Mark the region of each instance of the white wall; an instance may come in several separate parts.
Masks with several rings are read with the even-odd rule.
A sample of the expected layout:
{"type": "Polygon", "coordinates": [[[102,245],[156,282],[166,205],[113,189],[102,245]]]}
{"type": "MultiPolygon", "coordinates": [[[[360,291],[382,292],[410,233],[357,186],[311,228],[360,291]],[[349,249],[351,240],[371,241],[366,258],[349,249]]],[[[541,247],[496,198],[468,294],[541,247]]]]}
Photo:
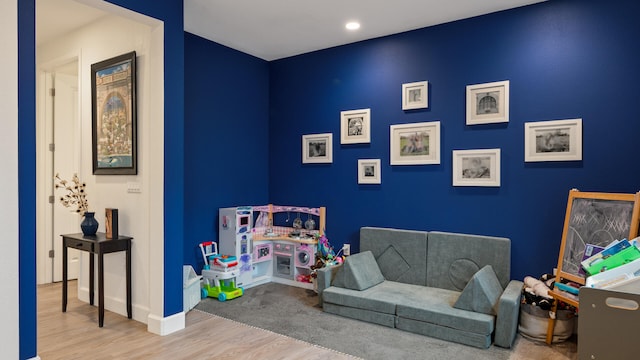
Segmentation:
{"type": "Polygon", "coordinates": [[[2,253],[0,260],[0,302],[0,319],[3,323],[0,327],[0,346],[3,358],[14,359],[19,358],[19,337],[18,333],[19,325],[18,311],[19,307],[18,288],[18,246],[19,242],[18,219],[18,104],[17,92],[18,84],[17,76],[18,72],[17,49],[17,1],[0,1],[0,44],[3,44],[3,49],[0,53],[0,76],[3,80],[0,84],[0,109],[2,109],[2,120],[0,124],[0,166],[4,173],[0,178],[0,204],[0,246],[2,253]]]}
{"type": "MultiPolygon", "coordinates": [[[[162,51],[163,27],[161,21],[141,23],[117,16],[107,16],[85,28],[42,45],[37,50],[37,64],[53,63],[74,54],[79,56],[80,86],[80,121],[79,128],[81,139],[80,167],[77,171],[81,179],[87,183],[87,191],[90,210],[95,212],[100,225],[99,231],[104,231],[104,208],[119,208],[119,233],[133,237],[132,264],[133,318],[146,324],[150,316],[163,318],[162,301],[158,304],[150,299],[161,298],[163,258],[151,258],[150,254],[164,248],[163,229],[163,170],[164,80],[162,51]],[[137,54],[137,88],[138,110],[137,116],[138,138],[138,175],[106,175],[96,176],[92,174],[92,151],[91,64],[128,52],[134,50],[137,54]],[[127,182],[137,182],[141,185],[142,193],[127,193],[127,182]]],[[[105,254],[105,308],[126,316],[125,253],[105,254]]],[[[81,300],[88,302],[88,254],[83,254],[81,264],[78,295],[81,300]]],[[[68,179],[73,174],[60,174],[68,179]]]]}

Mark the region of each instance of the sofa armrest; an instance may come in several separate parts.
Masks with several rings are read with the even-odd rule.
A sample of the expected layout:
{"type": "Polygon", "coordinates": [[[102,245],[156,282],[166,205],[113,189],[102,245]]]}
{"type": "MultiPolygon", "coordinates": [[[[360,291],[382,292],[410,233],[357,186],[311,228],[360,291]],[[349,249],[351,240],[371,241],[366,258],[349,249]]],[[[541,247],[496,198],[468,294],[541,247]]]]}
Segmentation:
{"type": "Polygon", "coordinates": [[[326,266],[317,270],[317,276],[316,280],[317,284],[317,290],[319,297],[319,305],[322,305],[322,293],[326,288],[330,287],[333,280],[337,271],[342,265],[336,265],[332,266],[326,266]]]}
{"type": "Polygon", "coordinates": [[[495,339],[494,340],[495,345],[505,348],[511,348],[517,332],[519,319],[519,312],[522,294],[523,282],[516,280],[511,280],[505,289],[499,300],[498,311],[496,319],[495,339]]]}

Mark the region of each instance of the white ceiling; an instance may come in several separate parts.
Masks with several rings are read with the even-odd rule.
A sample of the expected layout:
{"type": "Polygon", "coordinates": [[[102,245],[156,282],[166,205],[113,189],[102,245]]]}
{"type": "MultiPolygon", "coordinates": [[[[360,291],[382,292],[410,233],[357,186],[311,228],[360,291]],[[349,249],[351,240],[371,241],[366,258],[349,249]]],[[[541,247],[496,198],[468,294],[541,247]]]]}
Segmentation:
{"type": "Polygon", "coordinates": [[[448,22],[539,2],[543,0],[322,0],[184,0],[185,30],[205,38],[266,60],[272,60],[317,50],[448,22]],[[346,22],[355,20],[363,25],[357,32],[350,32],[345,29],[346,22]]]}
{"type": "MultiPolygon", "coordinates": [[[[545,1],[540,0],[327,0],[184,0],[184,29],[189,32],[243,52],[269,61],[322,49],[476,16],[545,1]],[[345,22],[356,20],[363,25],[358,31],[350,32],[344,28],[345,22]]],[[[84,26],[106,15],[104,11],[70,0],[36,0],[36,43],[40,44],[84,26]]]]}
{"type": "Polygon", "coordinates": [[[36,46],[83,27],[107,15],[104,11],[82,4],[72,0],[36,0],[36,46]]]}

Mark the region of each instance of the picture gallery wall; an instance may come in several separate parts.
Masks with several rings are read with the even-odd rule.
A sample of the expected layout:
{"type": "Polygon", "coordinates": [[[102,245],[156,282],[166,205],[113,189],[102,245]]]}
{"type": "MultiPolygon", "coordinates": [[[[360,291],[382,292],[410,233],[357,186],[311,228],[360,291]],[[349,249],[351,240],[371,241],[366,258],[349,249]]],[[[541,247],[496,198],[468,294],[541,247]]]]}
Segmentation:
{"type": "MultiPolygon", "coordinates": [[[[631,14],[640,11],[640,5],[620,2],[614,6],[604,1],[557,0],[268,62],[268,92],[254,95],[258,101],[268,98],[268,151],[265,160],[258,147],[235,136],[238,145],[257,156],[252,160],[229,153],[230,160],[256,166],[249,191],[269,199],[248,200],[239,194],[236,200],[211,192],[208,217],[196,220],[209,221],[208,228],[192,231],[197,238],[216,237],[212,222],[218,207],[264,202],[295,203],[327,207],[327,237],[336,250],[349,242],[353,252],[359,251],[359,228],[369,226],[456,232],[509,237],[512,241],[512,278],[519,279],[552,271],[557,262],[569,190],[630,193],[638,191],[639,170],[630,164],[640,126],[634,110],[640,98],[631,79],[640,78],[640,71],[634,63],[640,47],[635,40],[640,33],[631,14]]],[[[218,188],[230,188],[243,177],[241,173],[218,175],[222,165],[204,171],[205,179],[218,188]]],[[[185,143],[186,150],[204,140],[202,119],[186,117],[186,133],[195,136],[185,143]]],[[[186,34],[186,61],[204,46],[214,55],[228,50],[199,38],[191,42],[186,34]]],[[[252,138],[264,127],[262,116],[244,118],[236,133],[252,138]]],[[[211,115],[212,127],[229,127],[228,118],[215,115],[241,107],[239,102],[222,104],[211,115]]],[[[186,89],[191,83],[208,81],[187,68],[186,89]]],[[[185,208],[193,214],[204,207],[190,209],[189,202],[197,203],[194,196],[185,198],[185,208]]],[[[263,67],[263,61],[248,56],[251,69],[263,67]]],[[[192,244],[185,243],[185,261],[195,261],[187,251],[192,244]]],[[[192,112],[205,113],[203,104],[192,112]]],[[[191,153],[198,160],[206,155],[191,153]]]]}

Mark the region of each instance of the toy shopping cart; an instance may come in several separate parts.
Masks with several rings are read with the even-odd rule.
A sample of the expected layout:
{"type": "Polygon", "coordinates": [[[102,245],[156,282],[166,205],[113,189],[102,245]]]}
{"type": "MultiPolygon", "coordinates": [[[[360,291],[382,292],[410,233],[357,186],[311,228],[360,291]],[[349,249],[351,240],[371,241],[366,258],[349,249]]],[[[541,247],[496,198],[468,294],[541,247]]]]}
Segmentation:
{"type": "Polygon", "coordinates": [[[238,262],[235,256],[219,255],[217,249],[217,244],[211,241],[200,243],[200,246],[205,264],[202,271],[203,280],[202,293],[202,297],[211,297],[218,298],[219,301],[224,301],[228,299],[233,299],[242,296],[244,292],[243,287],[235,287],[235,280],[239,273],[239,269],[238,262]]]}
{"type": "Polygon", "coordinates": [[[209,257],[211,256],[218,255],[217,245],[218,244],[212,241],[206,241],[208,242],[203,242],[199,244],[200,249],[203,257],[204,265],[203,269],[205,270],[209,270],[210,266],[209,261],[209,257]]]}

